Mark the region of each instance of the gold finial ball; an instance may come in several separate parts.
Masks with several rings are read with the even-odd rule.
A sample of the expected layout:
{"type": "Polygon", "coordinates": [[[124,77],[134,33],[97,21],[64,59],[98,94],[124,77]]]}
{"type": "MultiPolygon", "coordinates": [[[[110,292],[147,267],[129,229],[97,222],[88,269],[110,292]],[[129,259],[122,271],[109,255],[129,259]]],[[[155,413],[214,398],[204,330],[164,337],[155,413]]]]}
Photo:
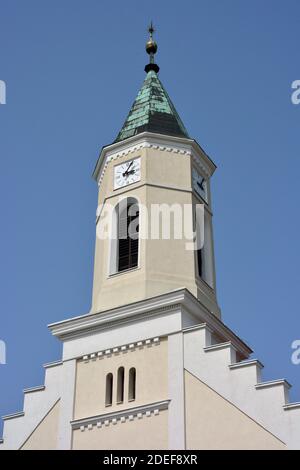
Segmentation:
{"type": "Polygon", "coordinates": [[[147,41],[146,46],[146,52],[149,54],[155,54],[157,51],[157,47],[158,49],[156,42],[151,38],[147,41]]]}

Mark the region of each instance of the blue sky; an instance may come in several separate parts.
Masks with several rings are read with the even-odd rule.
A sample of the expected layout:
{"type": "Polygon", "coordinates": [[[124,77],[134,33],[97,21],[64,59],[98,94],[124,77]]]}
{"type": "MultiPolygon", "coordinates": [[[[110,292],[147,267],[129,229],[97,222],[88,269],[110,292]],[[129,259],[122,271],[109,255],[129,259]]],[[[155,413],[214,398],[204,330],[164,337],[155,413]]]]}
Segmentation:
{"type": "Polygon", "coordinates": [[[1,45],[0,78],[7,84],[7,104],[0,107],[0,156],[1,262],[0,279],[1,311],[0,338],[7,344],[7,365],[0,365],[0,415],[22,410],[22,388],[43,384],[42,364],[60,358],[60,345],[48,332],[46,324],[89,312],[91,297],[97,188],[91,176],[100,148],[112,142],[120,128],[144,78],[146,28],[151,17],[157,26],[158,62],[161,68],[160,77],[191,136],[201,144],[218,166],[212,182],[218,291],[218,297],[225,323],[250,344],[258,358],[265,364],[264,379],[287,378],[293,385],[292,398],[300,402],[300,367],[291,363],[291,342],[300,338],[299,302],[300,266],[299,245],[300,107],[291,103],[291,83],[299,78],[300,6],[299,0],[208,0],[164,1],[28,0],[0,0],[1,19],[0,40],[1,45]]]}

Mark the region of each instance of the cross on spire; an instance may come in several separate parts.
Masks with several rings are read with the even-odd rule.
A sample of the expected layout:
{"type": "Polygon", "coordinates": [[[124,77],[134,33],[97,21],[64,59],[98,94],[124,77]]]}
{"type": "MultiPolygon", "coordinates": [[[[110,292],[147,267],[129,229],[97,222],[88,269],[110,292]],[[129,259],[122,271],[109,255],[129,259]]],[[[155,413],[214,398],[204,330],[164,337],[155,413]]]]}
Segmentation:
{"type": "Polygon", "coordinates": [[[159,70],[159,66],[155,63],[154,56],[156,54],[157,50],[157,44],[154,40],[153,38],[153,34],[155,30],[152,21],[151,22],[149,28],[148,26],[149,38],[146,44],[146,52],[149,54],[150,58],[149,65],[148,63],[145,67],[146,74],[147,73],[151,70],[153,70],[157,74],[159,70]]]}

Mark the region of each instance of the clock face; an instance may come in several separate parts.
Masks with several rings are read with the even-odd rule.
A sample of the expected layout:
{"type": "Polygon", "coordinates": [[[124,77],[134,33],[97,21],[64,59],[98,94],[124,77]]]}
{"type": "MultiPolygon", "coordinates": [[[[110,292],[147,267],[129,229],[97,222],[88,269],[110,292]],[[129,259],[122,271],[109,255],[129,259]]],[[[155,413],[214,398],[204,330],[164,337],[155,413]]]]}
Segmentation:
{"type": "Polygon", "coordinates": [[[200,174],[193,167],[192,172],[192,177],[193,189],[200,195],[202,199],[206,202],[208,201],[207,194],[207,183],[204,177],[200,174]]]}
{"type": "Polygon", "coordinates": [[[118,189],[139,181],[141,177],[141,167],[140,169],[141,162],[139,157],[135,159],[131,160],[116,166],[114,170],[114,189],[118,189]]]}

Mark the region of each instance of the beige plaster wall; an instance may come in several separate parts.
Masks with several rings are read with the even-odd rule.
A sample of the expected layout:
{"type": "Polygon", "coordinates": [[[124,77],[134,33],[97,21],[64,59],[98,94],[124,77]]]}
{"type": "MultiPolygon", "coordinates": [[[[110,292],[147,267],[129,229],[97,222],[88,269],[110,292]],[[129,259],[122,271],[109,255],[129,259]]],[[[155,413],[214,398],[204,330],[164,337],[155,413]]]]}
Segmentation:
{"type": "Polygon", "coordinates": [[[126,420],[125,423],[110,424],[109,426],[100,428],[95,427],[91,430],[82,431],[78,430],[73,431],[73,449],[91,449],[95,450],[102,449],[108,450],[121,449],[145,449],[149,450],[162,449],[167,449],[168,443],[168,410],[163,410],[158,416],[145,417],[131,421],[126,420]]]}
{"type": "Polygon", "coordinates": [[[160,343],[156,345],[152,342],[150,346],[145,346],[110,356],[106,356],[101,359],[91,360],[86,363],[80,359],[77,364],[74,419],[84,418],[104,413],[108,413],[164,400],[168,398],[167,370],[168,352],[168,344],[167,339],[162,339],[160,343]],[[117,369],[122,366],[125,368],[125,385],[124,402],[121,404],[117,404],[116,396],[117,392],[117,369]],[[136,367],[136,400],[128,402],[128,374],[131,367],[136,367]],[[105,389],[106,375],[113,372],[114,381],[113,392],[113,406],[105,406],[105,389]]]}
{"type": "Polygon", "coordinates": [[[21,448],[21,450],[54,450],[57,448],[58,426],[59,418],[60,402],[58,401],[45,417],[26,441],[21,448]]]}
{"type": "MultiPolygon", "coordinates": [[[[140,239],[140,248],[139,267],[134,270],[111,276],[109,272],[110,256],[110,241],[96,238],[92,311],[96,312],[106,310],[154,296],[180,288],[188,288],[196,297],[201,291],[195,272],[195,252],[186,250],[186,240],[176,240],[172,235],[170,240],[146,240],[140,239]]],[[[184,204],[192,204],[193,200],[191,189],[191,157],[166,151],[145,148],[109,162],[99,192],[99,203],[103,203],[116,205],[122,196],[137,198],[150,211],[151,204],[178,204],[183,210],[184,204]],[[114,166],[137,157],[141,157],[141,181],[124,188],[113,190],[114,166]]],[[[212,311],[219,313],[213,290],[204,288],[203,295],[205,305],[212,311]]],[[[144,229],[147,224],[147,219],[141,215],[140,222],[140,233],[144,233],[144,229]]]]}
{"type": "Polygon", "coordinates": [[[258,449],[283,450],[286,448],[283,443],[253,420],[188,372],[185,370],[185,392],[186,414],[186,433],[187,449],[258,449]]]}
{"type": "MultiPolygon", "coordinates": [[[[145,257],[145,240],[139,240],[139,267],[133,270],[110,276],[110,267],[111,243],[109,237],[102,240],[96,237],[94,271],[93,294],[93,304],[92,311],[96,312],[106,310],[133,302],[137,300],[141,300],[145,298],[145,265],[144,261],[145,257]]],[[[146,193],[145,186],[140,186],[126,195],[137,198],[143,205],[146,201],[145,194],[146,193]]],[[[115,206],[119,203],[120,195],[115,195],[105,203],[115,206]]],[[[110,234],[111,225],[109,225],[108,229],[110,234]]],[[[106,210],[106,206],[103,208],[106,210]]]]}

